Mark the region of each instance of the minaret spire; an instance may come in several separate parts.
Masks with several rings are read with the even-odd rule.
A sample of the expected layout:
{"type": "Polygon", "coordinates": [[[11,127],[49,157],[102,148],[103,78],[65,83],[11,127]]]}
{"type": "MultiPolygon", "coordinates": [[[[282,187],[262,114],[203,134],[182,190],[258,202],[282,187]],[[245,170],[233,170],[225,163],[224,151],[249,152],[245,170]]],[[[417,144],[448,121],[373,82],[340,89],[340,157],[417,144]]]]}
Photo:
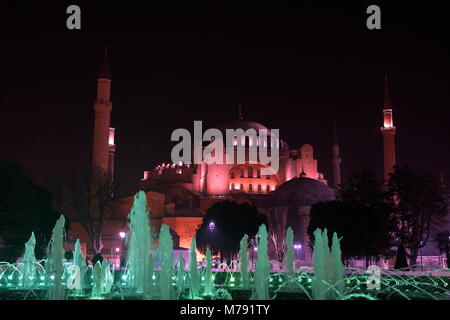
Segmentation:
{"type": "Polygon", "coordinates": [[[384,98],[383,117],[383,127],[381,127],[381,132],[383,136],[384,163],[384,182],[387,183],[389,176],[393,169],[396,163],[395,152],[395,137],[396,129],[393,122],[393,111],[390,99],[389,91],[387,74],[385,74],[384,98]]]}
{"type": "Polygon", "coordinates": [[[243,120],[242,110],[242,106],[240,103],[238,106],[238,120],[243,120]]]}
{"type": "MultiPolygon", "coordinates": [[[[93,175],[107,175],[112,176],[110,169],[112,145],[114,145],[114,130],[110,130],[110,115],[112,108],[112,103],[110,99],[111,81],[110,65],[109,64],[107,47],[105,47],[104,55],[101,64],[101,66],[97,81],[97,98],[94,104],[95,117],[92,162],[93,175]]],[[[115,150],[115,145],[113,149],[115,150]]]]}
{"type": "Polygon", "coordinates": [[[108,48],[107,44],[105,44],[104,55],[101,64],[100,71],[98,77],[100,79],[111,79],[111,73],[109,60],[108,55],[108,48]]]}
{"type": "Polygon", "coordinates": [[[340,153],[338,141],[337,127],[336,123],[336,119],[334,116],[333,121],[333,128],[332,149],[332,156],[331,160],[333,179],[333,186],[335,189],[339,189],[342,183],[341,180],[341,164],[342,160],[340,157],[340,153]]]}
{"type": "Polygon", "coordinates": [[[384,96],[384,109],[387,109],[392,108],[389,91],[388,82],[388,77],[386,72],[385,74],[385,79],[384,96]]]}

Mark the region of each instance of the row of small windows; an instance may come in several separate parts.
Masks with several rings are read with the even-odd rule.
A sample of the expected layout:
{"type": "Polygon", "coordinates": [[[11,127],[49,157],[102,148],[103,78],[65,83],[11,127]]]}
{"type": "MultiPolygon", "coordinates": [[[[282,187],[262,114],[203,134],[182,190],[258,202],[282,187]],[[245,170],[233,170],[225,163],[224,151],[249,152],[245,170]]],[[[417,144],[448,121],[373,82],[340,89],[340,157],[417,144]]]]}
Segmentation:
{"type": "MultiPolygon", "coordinates": [[[[248,189],[246,189],[250,192],[256,191],[259,192],[263,192],[263,186],[260,184],[257,185],[257,189],[255,190],[253,190],[253,186],[252,184],[248,184],[248,189]]],[[[230,186],[230,190],[234,190],[238,189],[244,191],[244,184],[239,184],[239,188],[235,188],[238,186],[233,183],[231,183],[230,186]]],[[[269,192],[272,190],[272,191],[276,189],[276,186],[273,186],[273,189],[271,189],[271,187],[270,185],[266,185],[264,189],[265,192],[269,192]]]]}
{"type": "MultiPolygon", "coordinates": [[[[264,145],[262,146],[266,149],[268,145],[268,141],[270,141],[270,144],[271,148],[278,148],[279,146],[279,140],[275,138],[269,137],[267,137],[264,139],[261,138],[263,137],[257,136],[255,142],[256,140],[256,146],[264,145]]],[[[248,146],[254,146],[254,137],[252,136],[242,136],[241,139],[241,145],[248,146]]],[[[234,136],[233,142],[234,146],[238,146],[238,138],[234,136]]]]}
{"type": "MultiPolygon", "coordinates": [[[[253,167],[249,166],[251,167],[248,167],[248,174],[247,178],[254,178],[253,167]]],[[[245,178],[245,171],[242,167],[240,170],[240,178],[245,178]]],[[[258,168],[256,171],[256,178],[261,178],[261,170],[258,168]]],[[[236,177],[236,173],[233,171],[230,172],[230,177],[231,179],[235,179],[236,177]]],[[[270,179],[270,175],[267,175],[266,178],[269,179],[270,179]]]]}

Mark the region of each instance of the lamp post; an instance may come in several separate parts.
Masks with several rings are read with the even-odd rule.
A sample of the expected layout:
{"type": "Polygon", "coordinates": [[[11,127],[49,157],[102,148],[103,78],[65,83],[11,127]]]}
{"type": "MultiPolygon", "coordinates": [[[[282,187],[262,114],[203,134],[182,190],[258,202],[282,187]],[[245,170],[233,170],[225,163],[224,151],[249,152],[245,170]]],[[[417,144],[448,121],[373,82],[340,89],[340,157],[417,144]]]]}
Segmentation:
{"type": "MultiPolygon", "coordinates": [[[[120,247],[123,248],[123,241],[126,237],[126,233],[124,231],[120,231],[119,234],[120,240],[121,238],[120,243],[120,247]]],[[[122,254],[120,253],[119,254],[119,269],[121,266],[121,260],[122,260],[121,258],[122,254]]],[[[117,252],[121,252],[120,251],[120,248],[116,248],[116,253],[117,252]],[[119,249],[118,251],[117,249],[118,249],[119,249]]]]}
{"type": "Polygon", "coordinates": [[[252,239],[250,240],[251,246],[251,251],[250,249],[251,255],[251,268],[253,271],[254,259],[254,255],[253,253],[255,248],[256,248],[254,244],[255,240],[254,242],[254,239],[252,239]]]}
{"type": "Polygon", "coordinates": [[[421,266],[422,271],[423,269],[423,262],[422,247],[424,242],[422,241],[420,241],[420,247],[421,245],[420,250],[421,266]]]}
{"type": "Polygon", "coordinates": [[[296,253],[296,258],[299,258],[299,250],[301,250],[302,246],[301,244],[294,244],[294,248],[296,253]]]}

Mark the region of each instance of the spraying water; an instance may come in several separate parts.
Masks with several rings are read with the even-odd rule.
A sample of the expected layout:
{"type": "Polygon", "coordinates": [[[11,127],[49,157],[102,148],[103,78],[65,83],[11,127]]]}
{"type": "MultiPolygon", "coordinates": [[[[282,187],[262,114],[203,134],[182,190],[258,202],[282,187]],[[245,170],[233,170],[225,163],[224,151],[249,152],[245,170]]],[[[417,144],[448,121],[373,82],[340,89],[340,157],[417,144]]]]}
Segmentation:
{"type": "Polygon", "coordinates": [[[240,265],[241,283],[243,288],[248,288],[249,286],[249,278],[248,267],[249,263],[248,258],[248,235],[244,235],[240,242],[240,250],[239,261],[240,265]]]}
{"type": "Polygon", "coordinates": [[[33,231],[28,241],[25,245],[25,250],[23,258],[22,273],[22,287],[27,289],[32,288],[36,280],[36,266],[35,247],[36,241],[35,236],[33,231]]]}
{"type": "MultiPolygon", "coordinates": [[[[128,216],[130,230],[127,241],[128,250],[127,263],[126,284],[137,293],[144,293],[145,288],[145,294],[150,294],[151,284],[147,283],[152,281],[152,275],[149,275],[150,264],[153,265],[150,255],[151,239],[149,224],[149,212],[147,206],[147,199],[145,194],[143,191],[139,191],[139,193],[135,195],[133,206],[128,216]]],[[[151,270],[153,271],[153,266],[151,270]]]]}
{"type": "Polygon", "coordinates": [[[293,231],[291,227],[290,226],[287,230],[286,235],[286,243],[287,255],[287,259],[286,263],[287,263],[286,269],[287,273],[290,277],[294,276],[293,258],[294,254],[293,235],[293,231]]]}
{"type": "Polygon", "coordinates": [[[342,261],[340,244],[340,240],[335,232],[333,233],[332,244],[330,258],[330,268],[332,272],[331,279],[335,290],[331,291],[335,298],[344,295],[345,288],[344,277],[344,271],[345,269],[342,261]]]}
{"type": "Polygon", "coordinates": [[[214,294],[214,286],[212,274],[212,256],[211,251],[208,247],[206,253],[206,263],[205,282],[204,295],[209,296],[213,296],[214,294]]]}
{"type": "Polygon", "coordinates": [[[163,300],[174,300],[174,292],[172,284],[173,266],[173,240],[170,234],[170,230],[168,225],[163,224],[160,231],[158,252],[161,260],[161,269],[159,278],[159,282],[160,298],[163,300]]]}
{"type": "Polygon", "coordinates": [[[93,269],[93,285],[91,295],[91,299],[100,299],[101,297],[101,293],[102,271],[102,267],[100,261],[97,261],[93,269]]]}
{"type": "Polygon", "coordinates": [[[101,282],[100,284],[101,294],[109,294],[113,285],[114,279],[114,275],[112,270],[111,272],[111,265],[107,259],[104,259],[101,265],[101,282]]]}
{"type": "Polygon", "coordinates": [[[52,236],[49,245],[49,251],[48,258],[46,264],[46,268],[47,274],[52,274],[52,277],[54,277],[54,283],[49,287],[48,294],[48,298],[51,300],[62,300],[64,297],[64,291],[62,285],[63,266],[64,246],[64,231],[65,219],[62,214],[57,221],[54,227],[52,232],[52,236]]]}
{"type": "Polygon", "coordinates": [[[86,262],[83,256],[79,239],[77,239],[73,253],[73,263],[77,268],[76,267],[78,273],[76,281],[78,281],[77,286],[75,289],[74,294],[79,296],[83,296],[84,294],[85,282],[84,276],[86,271],[86,262]]]}
{"type": "Polygon", "coordinates": [[[320,229],[317,229],[314,233],[315,240],[314,247],[314,253],[313,257],[314,261],[314,275],[312,287],[313,298],[316,300],[334,300],[342,296],[345,290],[344,275],[344,267],[342,263],[341,256],[340,241],[338,238],[336,233],[333,234],[331,251],[329,247],[328,242],[327,228],[326,227],[322,233],[320,229]]]}
{"type": "Polygon", "coordinates": [[[190,251],[189,273],[190,281],[190,293],[191,299],[195,299],[199,297],[200,285],[200,279],[197,268],[197,261],[196,244],[196,240],[194,236],[192,239],[190,251]]]}
{"type": "Polygon", "coordinates": [[[319,229],[314,230],[314,251],[313,255],[314,269],[314,275],[312,285],[312,294],[314,300],[326,300],[329,292],[328,278],[329,256],[330,254],[328,245],[327,228],[323,232],[319,229]]]}
{"type": "Polygon", "coordinates": [[[179,300],[181,296],[185,289],[185,277],[184,262],[184,258],[181,251],[180,251],[179,255],[177,267],[176,284],[176,295],[179,300]]]}
{"type": "Polygon", "coordinates": [[[254,286],[255,288],[255,298],[258,300],[265,300],[269,299],[268,273],[270,269],[270,264],[268,256],[268,236],[266,227],[263,223],[259,228],[258,235],[257,234],[258,242],[258,253],[255,274],[254,286]]]}

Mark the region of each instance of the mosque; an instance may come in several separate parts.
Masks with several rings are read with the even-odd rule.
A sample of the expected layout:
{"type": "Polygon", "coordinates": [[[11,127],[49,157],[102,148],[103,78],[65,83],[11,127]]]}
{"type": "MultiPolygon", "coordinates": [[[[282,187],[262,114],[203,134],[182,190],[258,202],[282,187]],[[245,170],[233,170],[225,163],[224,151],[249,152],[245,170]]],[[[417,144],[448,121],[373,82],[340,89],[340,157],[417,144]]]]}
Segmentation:
{"type": "MultiPolygon", "coordinates": [[[[319,170],[318,160],[314,158],[314,148],[309,143],[292,149],[282,138],[270,148],[279,148],[279,171],[270,175],[262,174],[261,169],[268,166],[258,161],[239,164],[205,164],[162,163],[143,172],[143,178],[138,183],[139,189],[146,192],[153,231],[157,233],[161,224],[169,224],[177,248],[189,248],[191,240],[209,207],[215,203],[229,199],[239,202],[248,202],[254,205],[272,221],[277,223],[269,223],[269,232],[284,233],[288,225],[294,229],[294,242],[301,244],[302,249],[301,260],[306,264],[311,264],[311,254],[308,244],[309,239],[306,232],[309,221],[309,212],[312,205],[319,202],[333,200],[341,184],[341,161],[335,120],[334,133],[330,143],[332,176],[329,181],[319,170]]],[[[114,180],[114,162],[116,147],[114,143],[115,130],[109,126],[112,107],[110,96],[112,82],[107,52],[105,52],[97,82],[97,98],[94,104],[95,115],[92,160],[93,173],[107,175],[109,179],[114,180]]],[[[123,238],[127,230],[127,216],[133,202],[133,196],[113,200],[104,223],[102,254],[114,261],[119,260],[125,247],[123,238]]],[[[383,114],[384,122],[381,129],[384,145],[385,178],[395,163],[395,130],[386,79],[383,114]]],[[[218,126],[219,130],[232,129],[255,129],[257,133],[261,129],[270,130],[262,124],[245,119],[240,108],[236,119],[218,126]]],[[[71,217],[71,239],[80,238],[84,252],[92,254],[88,237],[79,220],[75,217],[71,217]]],[[[245,141],[245,149],[259,146],[259,137],[254,141],[248,137],[245,141]]]]}

